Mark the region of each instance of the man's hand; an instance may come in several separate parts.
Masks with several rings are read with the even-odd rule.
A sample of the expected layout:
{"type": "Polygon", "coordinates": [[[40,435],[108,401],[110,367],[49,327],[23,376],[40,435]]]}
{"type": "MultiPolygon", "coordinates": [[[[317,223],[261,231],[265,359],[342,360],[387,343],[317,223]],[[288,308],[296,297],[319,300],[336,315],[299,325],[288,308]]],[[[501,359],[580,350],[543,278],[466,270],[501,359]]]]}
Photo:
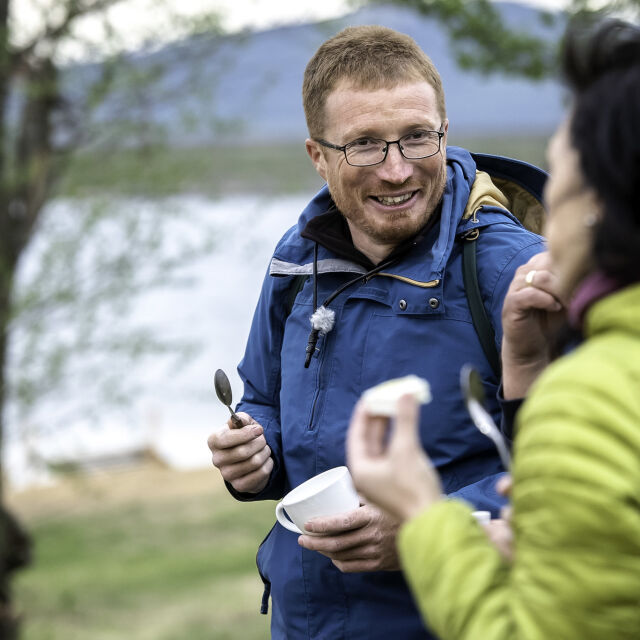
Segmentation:
{"type": "Polygon", "coordinates": [[[242,412],[238,414],[244,425],[241,429],[233,429],[230,418],[225,425],[208,438],[208,445],[212,453],[213,465],[219,469],[225,481],[229,482],[236,491],[246,493],[258,493],[266,486],[274,464],[271,455],[271,451],[263,434],[263,428],[247,414],[242,412]]]}
{"type": "Polygon", "coordinates": [[[319,535],[301,535],[298,540],[299,544],[307,549],[317,551],[331,559],[334,565],[342,572],[389,571],[400,569],[395,542],[396,535],[399,525],[397,521],[372,505],[364,505],[351,512],[332,517],[314,518],[305,524],[305,529],[319,535]]]}
{"type": "Polygon", "coordinates": [[[551,338],[564,319],[564,305],[557,294],[557,281],[550,269],[550,260],[548,252],[543,252],[532,257],[528,262],[517,269],[506,295],[502,312],[503,339],[502,344],[502,362],[503,390],[505,399],[524,398],[531,384],[550,362],[550,352],[551,338]]]}

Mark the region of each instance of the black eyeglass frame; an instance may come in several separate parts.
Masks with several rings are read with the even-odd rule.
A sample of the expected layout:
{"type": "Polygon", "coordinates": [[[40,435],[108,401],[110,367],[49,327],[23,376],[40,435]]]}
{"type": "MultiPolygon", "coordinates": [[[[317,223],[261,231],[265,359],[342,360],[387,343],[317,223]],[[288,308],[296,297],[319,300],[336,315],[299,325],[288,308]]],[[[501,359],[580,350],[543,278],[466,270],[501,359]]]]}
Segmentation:
{"type": "Polygon", "coordinates": [[[441,141],[445,133],[443,130],[443,123],[441,123],[439,130],[423,130],[427,133],[434,133],[438,135],[438,147],[436,151],[428,155],[410,158],[406,156],[400,143],[406,137],[412,135],[411,133],[407,134],[399,139],[392,141],[388,141],[383,139],[371,138],[373,140],[384,142],[386,146],[382,160],[371,164],[357,165],[350,163],[347,154],[347,148],[356,143],[358,139],[349,142],[342,146],[336,145],[320,138],[311,138],[316,142],[325,147],[344,152],[346,163],[351,166],[358,167],[362,167],[375,166],[384,163],[387,157],[390,145],[397,144],[402,157],[408,160],[419,160],[432,157],[440,152],[441,148],[441,141]]]}

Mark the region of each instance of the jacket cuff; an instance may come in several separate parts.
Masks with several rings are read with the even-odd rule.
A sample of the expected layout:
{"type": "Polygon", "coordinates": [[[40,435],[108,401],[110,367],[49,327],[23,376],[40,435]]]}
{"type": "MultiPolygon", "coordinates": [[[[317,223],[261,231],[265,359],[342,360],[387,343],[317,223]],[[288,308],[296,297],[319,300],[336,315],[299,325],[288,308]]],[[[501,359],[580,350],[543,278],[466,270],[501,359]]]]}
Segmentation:
{"type": "Polygon", "coordinates": [[[256,493],[240,492],[234,489],[229,482],[225,481],[225,484],[230,494],[237,500],[243,502],[248,502],[271,499],[278,500],[283,497],[284,493],[280,479],[279,464],[276,458],[272,455],[274,462],[274,466],[266,486],[260,492],[256,493]]]}
{"type": "Polygon", "coordinates": [[[501,382],[497,392],[497,397],[499,405],[501,409],[501,418],[500,429],[511,449],[515,435],[515,427],[516,415],[525,399],[521,398],[505,400],[503,393],[503,386],[501,382]]]}

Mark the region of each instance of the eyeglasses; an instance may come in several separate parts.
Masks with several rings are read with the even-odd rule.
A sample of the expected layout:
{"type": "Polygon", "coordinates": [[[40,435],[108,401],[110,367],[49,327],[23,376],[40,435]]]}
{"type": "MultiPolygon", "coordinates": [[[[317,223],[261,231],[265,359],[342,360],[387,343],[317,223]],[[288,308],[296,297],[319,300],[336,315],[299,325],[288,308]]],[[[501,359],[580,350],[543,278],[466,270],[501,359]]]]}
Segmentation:
{"type": "Polygon", "coordinates": [[[440,151],[441,140],[444,135],[441,124],[439,131],[427,130],[416,130],[394,141],[364,137],[353,141],[341,146],[330,143],[322,139],[313,139],[324,147],[344,152],[347,163],[352,166],[361,167],[376,165],[384,162],[387,156],[390,145],[397,144],[401,154],[406,159],[422,159],[430,157],[436,154],[440,151]]]}

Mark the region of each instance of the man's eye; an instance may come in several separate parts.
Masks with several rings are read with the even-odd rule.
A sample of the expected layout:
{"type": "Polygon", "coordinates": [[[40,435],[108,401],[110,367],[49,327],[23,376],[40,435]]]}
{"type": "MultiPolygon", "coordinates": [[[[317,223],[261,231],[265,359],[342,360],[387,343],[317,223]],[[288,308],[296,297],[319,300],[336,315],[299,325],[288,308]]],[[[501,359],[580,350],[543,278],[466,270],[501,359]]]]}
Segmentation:
{"type": "Polygon", "coordinates": [[[348,146],[352,148],[362,148],[371,147],[379,145],[380,141],[374,139],[366,138],[362,138],[349,143],[348,146]]]}
{"type": "Polygon", "coordinates": [[[405,136],[406,140],[413,142],[418,142],[426,140],[430,137],[428,131],[422,130],[417,130],[405,136]]]}

